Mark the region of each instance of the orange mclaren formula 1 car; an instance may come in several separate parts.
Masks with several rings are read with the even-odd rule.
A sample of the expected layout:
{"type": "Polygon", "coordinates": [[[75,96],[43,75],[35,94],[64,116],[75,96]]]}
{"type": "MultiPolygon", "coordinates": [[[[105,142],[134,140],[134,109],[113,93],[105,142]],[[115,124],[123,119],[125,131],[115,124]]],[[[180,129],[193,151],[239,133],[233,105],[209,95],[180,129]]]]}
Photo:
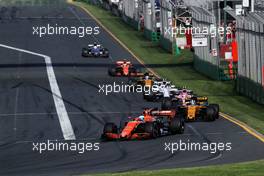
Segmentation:
{"type": "Polygon", "coordinates": [[[166,111],[155,109],[146,109],[141,116],[132,119],[122,125],[118,128],[114,123],[106,123],[103,130],[102,139],[108,140],[125,139],[123,140],[140,139],[148,139],[171,134],[182,134],[184,131],[184,119],[182,115],[177,113],[173,110],[166,110],[166,111]]]}
{"type": "Polygon", "coordinates": [[[136,76],[134,77],[142,76],[145,74],[141,72],[140,73],[139,69],[135,68],[130,61],[122,60],[121,61],[117,61],[114,67],[109,68],[108,72],[110,76],[136,76]]]}

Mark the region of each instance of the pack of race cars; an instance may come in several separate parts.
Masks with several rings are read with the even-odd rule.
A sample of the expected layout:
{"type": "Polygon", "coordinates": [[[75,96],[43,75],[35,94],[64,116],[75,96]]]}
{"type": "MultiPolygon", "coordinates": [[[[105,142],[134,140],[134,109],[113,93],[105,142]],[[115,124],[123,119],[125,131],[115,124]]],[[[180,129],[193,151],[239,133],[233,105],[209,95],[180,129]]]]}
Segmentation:
{"type": "MultiPolygon", "coordinates": [[[[135,139],[148,139],[166,135],[182,134],[184,131],[184,123],[187,122],[199,120],[208,121],[215,121],[219,116],[219,104],[209,104],[208,97],[200,96],[195,95],[192,90],[177,87],[169,81],[155,77],[153,74],[143,72],[132,64],[131,61],[123,60],[115,62],[115,65],[109,68],[108,73],[110,76],[121,77],[128,77],[129,79],[128,83],[131,85],[141,85],[149,88],[151,92],[143,93],[143,98],[147,101],[159,102],[161,105],[160,109],[154,108],[145,109],[140,115],[134,118],[130,118],[124,123],[118,127],[115,123],[105,123],[101,139],[108,140],[113,140],[122,139],[126,140],[135,139]]],[[[82,55],[86,57],[109,57],[109,53],[107,49],[97,44],[90,45],[82,50],[82,55]]]]}

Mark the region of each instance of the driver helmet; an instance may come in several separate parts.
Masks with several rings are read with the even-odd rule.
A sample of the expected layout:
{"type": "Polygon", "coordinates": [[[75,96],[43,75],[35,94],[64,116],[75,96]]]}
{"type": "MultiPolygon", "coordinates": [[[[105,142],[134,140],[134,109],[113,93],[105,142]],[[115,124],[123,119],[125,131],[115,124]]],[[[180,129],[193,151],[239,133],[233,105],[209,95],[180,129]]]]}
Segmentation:
{"type": "Polygon", "coordinates": [[[144,115],[140,115],[138,118],[142,121],[144,121],[144,115]]]}
{"type": "Polygon", "coordinates": [[[149,78],[148,74],[147,76],[146,74],[145,79],[148,80],[149,78]]]}
{"type": "Polygon", "coordinates": [[[195,105],[195,100],[192,100],[190,101],[191,105],[195,105]]]}

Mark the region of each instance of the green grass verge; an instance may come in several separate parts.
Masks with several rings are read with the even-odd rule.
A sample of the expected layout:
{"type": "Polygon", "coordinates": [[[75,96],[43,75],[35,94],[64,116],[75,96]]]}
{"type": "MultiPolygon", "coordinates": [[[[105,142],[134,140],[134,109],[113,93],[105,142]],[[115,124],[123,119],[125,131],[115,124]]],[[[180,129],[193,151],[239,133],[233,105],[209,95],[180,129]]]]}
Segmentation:
{"type": "Polygon", "coordinates": [[[264,160],[259,160],[261,161],[258,161],[243,163],[228,165],[211,166],[203,167],[188,168],[178,169],[171,169],[155,171],[149,171],[127,172],[123,173],[107,174],[98,174],[95,176],[149,176],[263,176],[264,170],[264,160]]]}
{"type": "Polygon", "coordinates": [[[123,22],[120,17],[113,16],[110,12],[95,6],[82,3],[82,5],[90,11],[94,16],[100,20],[105,27],[106,27],[130,49],[135,54],[143,61],[147,64],[159,64],[162,66],[154,69],[159,75],[172,81],[179,86],[186,86],[191,89],[197,94],[207,96],[209,97],[210,102],[220,104],[221,111],[237,118],[255,129],[264,135],[264,106],[260,105],[245,97],[238,95],[234,89],[234,82],[230,81],[228,82],[224,82],[212,80],[206,77],[194,70],[191,63],[193,57],[192,53],[186,50],[182,51],[181,55],[176,57],[168,53],[159,47],[144,39],[143,33],[135,30],[123,22]]]}

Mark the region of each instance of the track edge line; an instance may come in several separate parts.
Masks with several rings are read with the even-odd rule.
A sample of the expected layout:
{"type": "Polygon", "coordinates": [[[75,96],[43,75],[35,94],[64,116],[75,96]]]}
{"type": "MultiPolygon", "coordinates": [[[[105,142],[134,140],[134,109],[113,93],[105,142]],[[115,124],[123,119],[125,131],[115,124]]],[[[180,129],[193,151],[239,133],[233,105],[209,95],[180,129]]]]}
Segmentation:
{"type": "Polygon", "coordinates": [[[260,133],[251,127],[249,126],[245,123],[231,116],[224,113],[220,112],[220,115],[227,120],[239,126],[247,132],[253,136],[258,139],[262,142],[264,143],[264,135],[260,133]]]}

